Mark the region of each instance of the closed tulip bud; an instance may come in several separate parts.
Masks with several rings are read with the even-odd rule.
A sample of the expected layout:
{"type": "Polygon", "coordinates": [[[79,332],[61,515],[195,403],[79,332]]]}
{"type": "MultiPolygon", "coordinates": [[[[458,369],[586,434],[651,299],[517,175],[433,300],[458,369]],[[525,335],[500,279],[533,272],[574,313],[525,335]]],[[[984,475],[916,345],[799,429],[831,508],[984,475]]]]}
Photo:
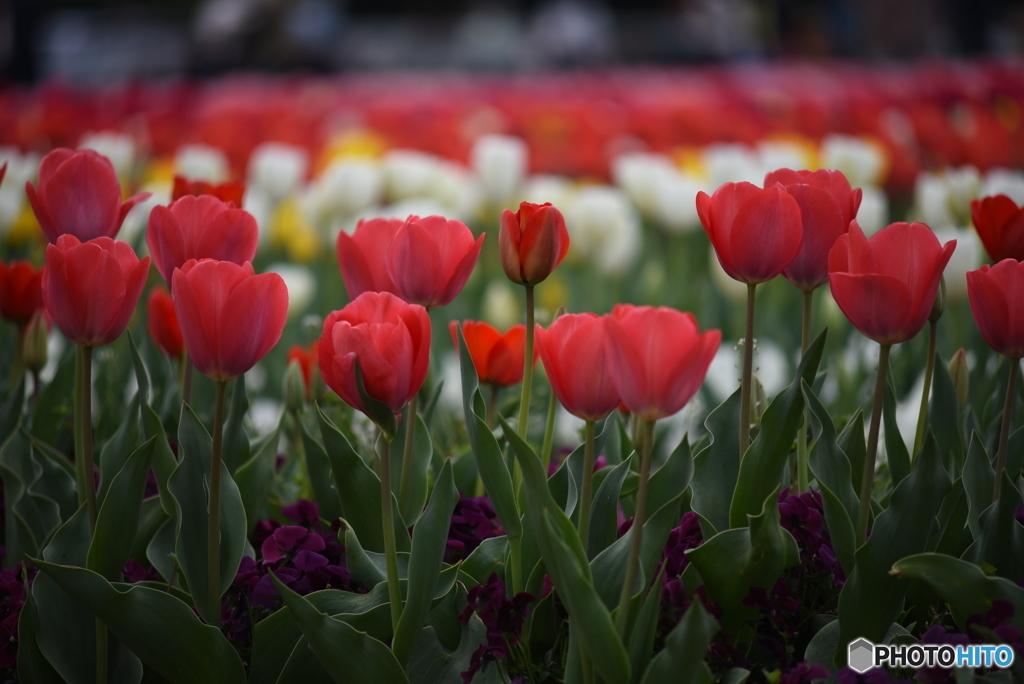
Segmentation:
{"type": "Polygon", "coordinates": [[[289,362],[284,375],[283,382],[283,393],[286,407],[290,411],[297,413],[302,411],[304,405],[306,390],[302,369],[298,361],[293,359],[289,362]]]}
{"type": "Polygon", "coordinates": [[[996,195],[971,201],[971,213],[972,221],[986,250],[995,263],[1008,258],[1019,260],[1024,259],[1024,207],[1018,207],[1013,200],[1005,195],[996,195]]]}
{"type": "Polygon", "coordinates": [[[930,323],[937,323],[943,313],[946,300],[946,283],[944,277],[940,279],[939,289],[936,294],[935,300],[933,304],[931,312],[928,319],[930,323]]]}
{"type": "Polygon", "coordinates": [[[38,311],[32,318],[25,332],[23,359],[26,367],[33,373],[39,373],[48,361],[48,326],[42,312],[38,311]]]}
{"type": "Polygon", "coordinates": [[[137,195],[123,202],[120,185],[113,166],[107,158],[92,150],[74,151],[60,147],[46,155],[40,164],[37,189],[31,182],[26,182],[26,194],[43,231],[49,241],[55,244],[59,236],[69,233],[83,242],[100,237],[115,238],[125,217],[133,206],[146,198],[149,194],[137,195]]]}
{"type": "Polygon", "coordinates": [[[953,382],[959,409],[963,409],[967,402],[969,387],[969,370],[966,355],[964,348],[960,348],[953,356],[948,365],[948,369],[953,382]]]}
{"type": "Polygon", "coordinates": [[[507,209],[501,214],[499,234],[499,247],[503,269],[510,280],[523,285],[532,286],[546,279],[567,254],[570,241],[564,218],[559,210],[549,203],[541,205],[522,202],[517,213],[507,209]]]}

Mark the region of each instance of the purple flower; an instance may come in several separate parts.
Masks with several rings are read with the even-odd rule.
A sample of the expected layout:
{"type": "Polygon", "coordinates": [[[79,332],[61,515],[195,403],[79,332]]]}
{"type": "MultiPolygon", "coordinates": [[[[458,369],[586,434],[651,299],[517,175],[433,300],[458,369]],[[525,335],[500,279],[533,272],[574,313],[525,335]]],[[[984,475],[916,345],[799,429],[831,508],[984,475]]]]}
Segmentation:
{"type": "Polygon", "coordinates": [[[824,529],[823,510],[820,493],[815,491],[806,492],[798,495],[790,495],[788,487],[778,494],[778,504],[780,516],[780,524],[792,534],[797,541],[813,552],[821,542],[821,536],[824,529]]]}
{"type": "Polygon", "coordinates": [[[309,500],[301,499],[294,503],[286,506],[281,511],[282,515],[297,524],[309,527],[319,527],[319,515],[317,503],[309,500]]]}
{"type": "Polygon", "coordinates": [[[909,680],[891,680],[887,671],[883,668],[875,668],[863,674],[860,674],[848,667],[843,667],[838,670],[834,678],[838,684],[888,684],[891,682],[897,682],[900,684],[909,684],[909,680]]]}
{"type": "Polygon", "coordinates": [[[273,534],[264,541],[261,548],[264,559],[268,562],[274,563],[285,557],[289,552],[312,551],[320,551],[326,547],[322,535],[315,533],[310,533],[305,527],[297,526],[282,526],[274,530],[273,534]]]}
{"type": "MultiPolygon", "coordinates": [[[[971,641],[966,634],[948,633],[945,627],[937,624],[929,628],[920,638],[919,643],[926,644],[966,644],[971,641]]],[[[929,668],[925,667],[918,670],[914,679],[932,684],[950,681],[952,671],[939,667],[929,668]]]]}
{"type": "Polygon", "coordinates": [[[459,617],[460,624],[466,625],[475,611],[486,627],[487,642],[479,647],[472,655],[469,669],[460,673],[464,684],[468,684],[479,670],[492,660],[504,660],[508,658],[510,647],[518,644],[525,618],[529,611],[529,606],[536,598],[531,594],[522,591],[511,599],[507,598],[505,586],[496,573],[491,574],[486,584],[473,587],[468,593],[467,605],[459,617]]]}
{"type": "Polygon", "coordinates": [[[457,503],[451,519],[444,561],[451,564],[464,559],[486,539],[500,536],[504,532],[492,504],[486,496],[476,498],[461,498],[457,503]]]}
{"type": "Polygon", "coordinates": [[[135,583],[146,581],[159,581],[160,577],[157,571],[151,565],[147,568],[143,567],[133,559],[129,559],[123,570],[126,582],[135,583]]]}
{"type": "Polygon", "coordinates": [[[808,684],[814,681],[828,678],[829,674],[827,670],[820,665],[810,663],[804,659],[780,678],[779,684],[808,684]]]}
{"type": "Polygon", "coordinates": [[[0,668],[10,668],[16,663],[18,652],[18,624],[20,615],[20,611],[7,616],[0,623],[0,668]]]}
{"type": "Polygon", "coordinates": [[[670,532],[662,557],[665,563],[666,578],[678,578],[689,564],[689,559],[684,553],[701,545],[703,541],[698,515],[691,510],[683,515],[678,526],[670,532]]]}

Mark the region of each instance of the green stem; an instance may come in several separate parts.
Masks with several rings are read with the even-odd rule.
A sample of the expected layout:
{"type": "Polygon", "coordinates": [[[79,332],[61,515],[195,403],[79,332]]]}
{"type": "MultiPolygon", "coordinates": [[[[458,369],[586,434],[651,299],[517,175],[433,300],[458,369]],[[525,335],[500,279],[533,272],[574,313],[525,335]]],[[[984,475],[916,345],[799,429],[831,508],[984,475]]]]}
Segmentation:
{"type": "MultiPolygon", "coordinates": [[[[809,485],[809,446],[808,429],[809,419],[808,410],[805,405],[803,412],[803,421],[797,439],[797,460],[796,475],[797,491],[802,493],[808,491],[809,485]]],[[[801,356],[805,354],[810,345],[813,294],[813,290],[803,290],[802,296],[801,356]]]]}
{"type": "Polygon", "coordinates": [[[387,579],[392,629],[396,630],[402,614],[403,608],[400,590],[392,501],[390,462],[390,440],[382,433],[378,464],[381,487],[381,505],[387,579]]]}
{"type": "Polygon", "coordinates": [[[585,553],[589,554],[588,547],[591,506],[593,491],[593,474],[595,454],[595,421],[589,420],[585,423],[584,438],[584,456],[580,504],[579,527],[579,533],[585,553]]]}
{"type": "Polygon", "coordinates": [[[77,491],[79,507],[86,503],[86,475],[83,440],[84,436],[84,415],[82,409],[82,349],[78,348],[75,355],[75,382],[73,399],[74,403],[74,447],[77,491]]]}
{"type": "Polygon", "coordinates": [[[499,394],[501,387],[496,384],[490,384],[489,389],[489,395],[486,410],[486,424],[489,429],[493,429],[496,416],[497,416],[497,410],[499,394]]]}
{"type": "Polygon", "coordinates": [[[223,427],[226,381],[217,380],[216,385],[213,430],[213,443],[211,457],[210,486],[207,537],[207,562],[208,614],[214,625],[219,627],[220,619],[220,492],[223,427]]]}
{"type": "Polygon", "coordinates": [[[752,379],[753,344],[754,310],[756,284],[748,284],[745,326],[745,336],[743,348],[743,360],[739,436],[739,450],[741,461],[749,444],[752,379]]]}
{"type": "Polygon", "coordinates": [[[192,384],[193,372],[194,367],[186,350],[182,362],[183,366],[182,381],[182,399],[185,404],[191,405],[192,384]]]}
{"type": "Polygon", "coordinates": [[[405,418],[406,422],[406,428],[403,453],[399,495],[401,504],[401,511],[403,518],[408,519],[409,513],[410,484],[413,456],[413,451],[417,425],[417,395],[414,394],[408,405],[405,418]]]}
{"type": "Polygon", "coordinates": [[[1019,359],[1010,357],[1009,376],[1000,430],[1000,434],[996,465],[993,499],[995,502],[999,497],[1002,474],[1005,468],[1008,437],[1016,393],[1016,382],[1019,359]]]}
{"type": "Polygon", "coordinates": [[[524,585],[522,567],[522,536],[509,537],[512,582],[513,596],[525,590],[524,585]]]}
{"type": "Polygon", "coordinates": [[[922,448],[927,420],[928,404],[935,364],[937,328],[936,322],[929,321],[929,329],[928,356],[926,362],[923,390],[919,411],[916,434],[913,449],[911,455],[916,456],[922,448]]]}
{"type": "Polygon", "coordinates": [[[526,344],[524,360],[524,369],[518,427],[517,432],[519,437],[526,439],[532,386],[534,339],[534,286],[526,285],[526,344]]]}
{"type": "Polygon", "coordinates": [[[95,486],[95,467],[93,453],[91,414],[91,384],[92,348],[81,346],[79,350],[81,360],[80,391],[80,420],[76,422],[76,428],[80,430],[79,440],[82,447],[81,454],[84,490],[90,525],[90,534],[94,531],[97,515],[97,506],[95,486]]]}
{"type": "Polygon", "coordinates": [[[871,499],[883,402],[884,398],[888,361],[891,344],[881,344],[879,360],[867,447],[862,478],[856,533],[857,545],[863,544],[866,539],[867,529],[871,508],[871,499]]]}
{"type": "Polygon", "coordinates": [[[552,450],[554,435],[554,425],[558,401],[552,388],[550,393],[545,425],[545,429],[541,453],[541,459],[547,473],[553,455],[552,450]]]}
{"type": "Polygon", "coordinates": [[[644,420],[642,424],[642,439],[640,473],[636,499],[636,510],[630,530],[632,534],[629,559],[627,563],[625,576],[621,591],[616,622],[619,635],[625,638],[634,586],[639,567],[643,530],[645,522],[648,485],[651,453],[653,444],[654,420],[644,420]]]}

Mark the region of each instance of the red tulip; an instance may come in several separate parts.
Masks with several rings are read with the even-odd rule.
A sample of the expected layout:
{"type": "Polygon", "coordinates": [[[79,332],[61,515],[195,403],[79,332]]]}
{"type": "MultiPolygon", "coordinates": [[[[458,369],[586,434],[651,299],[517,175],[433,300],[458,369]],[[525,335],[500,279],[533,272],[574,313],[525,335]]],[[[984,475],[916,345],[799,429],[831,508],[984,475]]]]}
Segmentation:
{"type": "Polygon", "coordinates": [[[172,279],[172,291],[175,309],[190,360],[200,372],[218,381],[227,381],[248,371],[274,347],[280,339],[286,320],[288,300],[287,286],[276,272],[256,275],[249,261],[240,266],[232,262],[204,259],[187,261],[181,268],[175,269],[172,279]]]}
{"type": "Polygon", "coordinates": [[[157,269],[167,282],[171,282],[174,270],[191,259],[211,259],[231,262],[240,265],[252,260],[258,245],[258,228],[255,220],[247,211],[235,208],[213,196],[185,196],[169,206],[157,206],[150,212],[146,240],[157,269]]]}
{"type": "Polygon", "coordinates": [[[715,250],[718,260],[727,274],[734,279],[749,284],[757,284],[769,281],[781,273],[801,251],[803,235],[800,205],[780,184],[762,190],[749,182],[723,184],[709,197],[704,191],[697,194],[697,209],[702,224],[715,250]]]}
{"type": "Polygon", "coordinates": [[[994,350],[1003,355],[1014,358],[1024,357],[1024,263],[1013,259],[1005,259],[992,266],[984,265],[980,269],[967,273],[968,295],[972,312],[983,338],[994,350]]]}
{"type": "Polygon", "coordinates": [[[618,407],[621,398],[612,379],[606,345],[605,324],[607,319],[588,313],[574,315],[564,315],[555,320],[547,331],[539,330],[537,340],[546,373],[559,402],[572,414],[587,421],[599,420],[618,407]]]}
{"type": "Polygon", "coordinates": [[[29,322],[36,311],[43,308],[42,289],[43,268],[35,269],[29,261],[14,261],[8,264],[0,260],[0,315],[18,325],[23,326],[29,322]]]}
{"type": "Polygon", "coordinates": [[[147,277],[150,259],[146,257],[140,261],[129,244],[106,237],[96,238],[83,243],[72,234],[60,235],[55,243],[46,247],[46,263],[42,280],[42,294],[47,313],[69,339],[80,346],[95,347],[109,344],[119,337],[127,325],[134,311],[147,277]]]}
{"type": "Polygon", "coordinates": [[[397,289],[388,272],[386,258],[390,242],[405,222],[399,219],[360,220],[353,234],[349,235],[343,231],[339,233],[337,241],[337,254],[342,277],[350,299],[354,300],[365,292],[389,292],[397,295],[397,289]]]}
{"type": "Polygon", "coordinates": [[[485,235],[474,241],[472,232],[465,224],[439,216],[420,217],[410,216],[398,230],[390,241],[385,260],[386,269],[399,295],[408,302],[419,304],[429,309],[449,304],[461,290],[476,264],[485,235]]]}
{"type": "Polygon", "coordinates": [[[318,348],[320,371],[325,383],[346,402],[358,410],[366,412],[357,384],[354,362],[358,358],[366,394],[384,403],[396,412],[400,411],[420,389],[426,377],[428,367],[431,333],[429,316],[422,306],[407,303],[391,293],[365,292],[342,309],[329,314],[324,323],[323,332],[318,348]]]}
{"type": "Polygon", "coordinates": [[[862,197],[861,189],[852,189],[846,178],[840,171],[820,170],[812,172],[781,169],[766,175],[764,183],[766,189],[777,183],[782,184],[786,190],[797,202],[801,211],[802,221],[803,246],[797,255],[783,271],[782,275],[794,285],[804,290],[813,290],[828,280],[828,252],[840,236],[848,231],[850,223],[856,216],[862,197]]]}
{"type": "Polygon", "coordinates": [[[318,355],[318,340],[313,341],[308,348],[300,345],[294,345],[288,350],[287,359],[289,363],[294,360],[299,364],[307,394],[309,393],[312,376],[312,372],[317,363],[318,355]]]}
{"type": "Polygon", "coordinates": [[[847,234],[840,237],[829,254],[829,278],[833,297],[850,322],[866,336],[882,344],[893,344],[912,339],[922,329],[931,311],[943,271],[955,248],[955,239],[942,246],[929,227],[921,223],[893,223],[867,239],[854,220],[847,234]]]}
{"type": "Polygon", "coordinates": [[[612,378],[626,408],[644,420],[657,420],[680,411],[700,388],[721,341],[721,331],[713,329],[700,333],[696,319],[692,314],[665,307],[634,306],[621,304],[615,306],[605,323],[606,346],[612,378]]]}
{"type": "Polygon", "coordinates": [[[172,202],[187,196],[197,196],[210,195],[227,203],[231,203],[236,207],[241,207],[246,188],[244,183],[237,181],[232,181],[216,184],[201,180],[191,181],[181,175],[175,175],[173,181],[172,202]]]}
{"type": "Polygon", "coordinates": [[[148,324],[147,328],[151,338],[157,346],[163,353],[172,358],[180,358],[184,350],[184,343],[181,331],[175,311],[173,298],[165,288],[158,286],[151,289],[147,302],[148,324]]]}
{"type": "Polygon", "coordinates": [[[546,279],[565,257],[568,251],[570,242],[564,219],[560,211],[549,203],[541,205],[522,202],[517,213],[507,209],[501,214],[499,234],[499,246],[503,268],[508,278],[521,285],[534,285],[546,279]]]}
{"type": "Polygon", "coordinates": [[[1003,194],[972,200],[971,205],[972,220],[980,238],[992,260],[997,263],[1008,258],[1024,261],[1024,206],[1018,207],[1013,200],[1003,194]]]}
{"type": "Polygon", "coordinates": [[[115,238],[125,217],[132,207],[150,195],[146,194],[137,195],[123,202],[120,185],[112,164],[107,158],[91,150],[74,151],[60,147],[46,155],[40,163],[38,189],[27,181],[26,192],[30,203],[44,233],[51,243],[55,243],[60,235],[69,234],[84,242],[99,237],[115,238]]]}
{"type": "MultiPolygon", "coordinates": [[[[502,386],[507,386],[520,383],[523,378],[525,354],[526,326],[521,324],[513,326],[503,334],[485,322],[463,321],[461,325],[466,344],[481,383],[502,386]]],[[[457,333],[459,322],[451,321],[449,327],[453,343],[457,354],[459,350],[457,333]]],[[[534,363],[538,355],[538,350],[534,350],[534,363]]]]}

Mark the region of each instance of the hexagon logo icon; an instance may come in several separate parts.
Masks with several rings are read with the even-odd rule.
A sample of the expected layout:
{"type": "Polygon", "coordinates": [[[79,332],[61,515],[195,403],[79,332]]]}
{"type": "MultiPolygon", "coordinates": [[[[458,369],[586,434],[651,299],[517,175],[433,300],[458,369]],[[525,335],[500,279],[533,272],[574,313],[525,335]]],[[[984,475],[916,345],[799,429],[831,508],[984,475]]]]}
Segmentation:
{"type": "Polygon", "coordinates": [[[862,637],[848,644],[848,664],[850,668],[861,674],[862,674],[873,668],[874,656],[874,645],[862,637]]]}

